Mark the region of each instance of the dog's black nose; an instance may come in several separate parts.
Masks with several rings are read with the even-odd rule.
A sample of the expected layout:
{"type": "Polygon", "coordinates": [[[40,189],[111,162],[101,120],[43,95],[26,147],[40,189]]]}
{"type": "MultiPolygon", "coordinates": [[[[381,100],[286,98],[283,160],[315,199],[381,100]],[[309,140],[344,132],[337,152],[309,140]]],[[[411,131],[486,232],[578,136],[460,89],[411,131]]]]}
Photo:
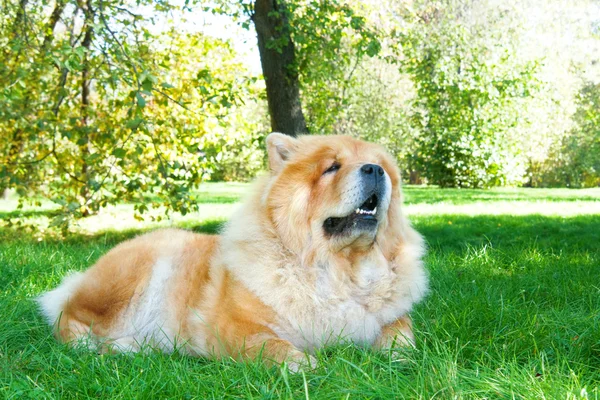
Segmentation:
{"type": "Polygon", "coordinates": [[[384,171],[382,167],[378,165],[374,164],[366,164],[361,167],[361,172],[367,175],[378,174],[376,175],[382,176],[384,175],[384,171]]]}

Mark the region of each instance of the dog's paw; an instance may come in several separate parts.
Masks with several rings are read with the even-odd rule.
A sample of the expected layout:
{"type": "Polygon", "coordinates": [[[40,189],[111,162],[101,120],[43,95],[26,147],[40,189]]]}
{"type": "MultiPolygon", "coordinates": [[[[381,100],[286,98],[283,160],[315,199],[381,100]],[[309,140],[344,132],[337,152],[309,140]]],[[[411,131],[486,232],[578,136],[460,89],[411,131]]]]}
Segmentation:
{"type": "Polygon", "coordinates": [[[108,340],[101,343],[98,350],[98,354],[129,354],[129,355],[137,353],[141,351],[142,349],[139,343],[132,337],[124,337],[116,339],[108,340]]]}
{"type": "Polygon", "coordinates": [[[317,366],[317,361],[315,357],[297,350],[291,353],[286,361],[287,367],[290,372],[295,373],[299,372],[302,370],[314,370],[317,366]]]}
{"type": "Polygon", "coordinates": [[[410,353],[416,348],[414,340],[415,339],[397,336],[388,342],[386,346],[380,348],[379,350],[390,357],[390,362],[396,362],[400,363],[407,362],[410,358],[410,353]]]}
{"type": "Polygon", "coordinates": [[[383,350],[388,352],[390,359],[391,362],[396,363],[404,363],[409,361],[409,359],[406,353],[406,348],[402,349],[389,349],[383,350]]]}
{"type": "Polygon", "coordinates": [[[415,344],[414,337],[401,334],[393,336],[389,336],[377,343],[377,348],[385,354],[389,354],[390,360],[392,362],[404,362],[408,361],[407,354],[412,349],[416,348],[415,344]]]}

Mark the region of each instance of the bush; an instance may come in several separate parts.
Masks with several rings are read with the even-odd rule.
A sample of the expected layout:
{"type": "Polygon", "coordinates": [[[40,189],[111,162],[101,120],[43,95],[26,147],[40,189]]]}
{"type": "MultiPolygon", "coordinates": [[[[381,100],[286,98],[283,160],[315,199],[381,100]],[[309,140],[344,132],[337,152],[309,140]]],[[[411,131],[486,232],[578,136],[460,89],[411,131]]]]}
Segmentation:
{"type": "Polygon", "coordinates": [[[600,186],[600,84],[589,83],[584,85],[578,96],[577,109],[573,117],[575,125],[570,135],[563,138],[562,146],[553,156],[546,172],[538,184],[540,186],[565,186],[579,188],[600,186]]]}
{"type": "Polygon", "coordinates": [[[519,116],[523,100],[530,97],[538,85],[535,63],[515,63],[511,46],[497,42],[492,45],[477,43],[464,28],[449,26],[433,33],[414,28],[401,39],[405,53],[404,68],[412,77],[417,93],[412,123],[419,133],[416,139],[418,146],[415,163],[429,181],[442,187],[485,187],[521,183],[525,171],[512,130],[520,124],[526,124],[519,116]]]}

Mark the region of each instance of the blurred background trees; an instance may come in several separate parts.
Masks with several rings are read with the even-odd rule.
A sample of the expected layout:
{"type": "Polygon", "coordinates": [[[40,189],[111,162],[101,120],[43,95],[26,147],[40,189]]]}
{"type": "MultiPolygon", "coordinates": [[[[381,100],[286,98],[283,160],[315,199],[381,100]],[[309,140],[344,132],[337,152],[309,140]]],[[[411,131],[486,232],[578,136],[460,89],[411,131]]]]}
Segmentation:
{"type": "Polygon", "coordinates": [[[0,188],[10,188],[19,192],[21,200],[43,198],[50,199],[64,208],[54,222],[61,225],[72,216],[85,216],[109,204],[125,201],[136,203],[140,215],[150,206],[187,213],[197,207],[192,191],[205,176],[239,179],[247,178],[262,167],[262,159],[250,145],[258,147],[265,129],[259,127],[263,116],[244,107],[244,103],[260,96],[262,91],[238,59],[232,44],[198,32],[188,32],[178,29],[175,22],[164,23],[177,8],[167,2],[128,2],[124,0],[67,0],[27,2],[5,2],[0,37],[2,44],[0,111],[0,188]]]}
{"type": "MultiPolygon", "coordinates": [[[[265,35],[262,46],[275,58],[291,45],[294,57],[283,64],[287,76],[295,77],[305,125],[309,133],[353,135],[385,145],[398,158],[407,182],[435,184],[445,187],[486,187],[504,185],[588,187],[600,185],[600,4],[593,1],[546,0],[342,1],[269,0],[267,18],[278,23],[277,35],[265,35]]],[[[197,207],[193,189],[203,180],[248,180],[264,166],[263,138],[270,131],[266,87],[258,69],[241,53],[250,52],[258,66],[257,41],[241,42],[234,37],[215,33],[213,25],[192,25],[193,20],[230,20],[230,31],[245,28],[254,33],[255,2],[246,0],[193,1],[159,0],[6,0],[0,7],[0,191],[8,188],[19,193],[21,202],[51,199],[63,208],[55,223],[96,212],[101,207],[123,201],[134,202],[140,215],[151,206],[185,213],[197,207]]]]}

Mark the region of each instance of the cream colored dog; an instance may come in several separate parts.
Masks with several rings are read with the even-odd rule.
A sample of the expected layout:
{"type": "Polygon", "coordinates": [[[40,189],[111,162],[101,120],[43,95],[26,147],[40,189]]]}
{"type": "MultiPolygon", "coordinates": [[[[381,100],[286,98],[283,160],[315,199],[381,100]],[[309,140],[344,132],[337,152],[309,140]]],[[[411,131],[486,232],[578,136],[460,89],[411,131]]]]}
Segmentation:
{"type": "Polygon", "coordinates": [[[400,177],[394,159],[379,146],[343,136],[307,136],[296,138],[273,132],[267,139],[270,173],[256,184],[254,193],[232,217],[220,236],[199,234],[175,229],[160,230],[134,238],[117,246],[86,271],[68,276],[58,288],[41,296],[38,301],[48,321],[56,326],[56,335],[61,341],[94,343],[103,351],[138,351],[143,344],[171,352],[175,347],[190,354],[216,357],[255,358],[260,354],[263,359],[278,363],[288,361],[294,367],[314,360],[303,353],[343,340],[388,349],[395,343],[410,344],[413,340],[409,311],[426,293],[427,279],[421,260],[424,250],[422,238],[410,225],[401,210],[400,177]]]}

